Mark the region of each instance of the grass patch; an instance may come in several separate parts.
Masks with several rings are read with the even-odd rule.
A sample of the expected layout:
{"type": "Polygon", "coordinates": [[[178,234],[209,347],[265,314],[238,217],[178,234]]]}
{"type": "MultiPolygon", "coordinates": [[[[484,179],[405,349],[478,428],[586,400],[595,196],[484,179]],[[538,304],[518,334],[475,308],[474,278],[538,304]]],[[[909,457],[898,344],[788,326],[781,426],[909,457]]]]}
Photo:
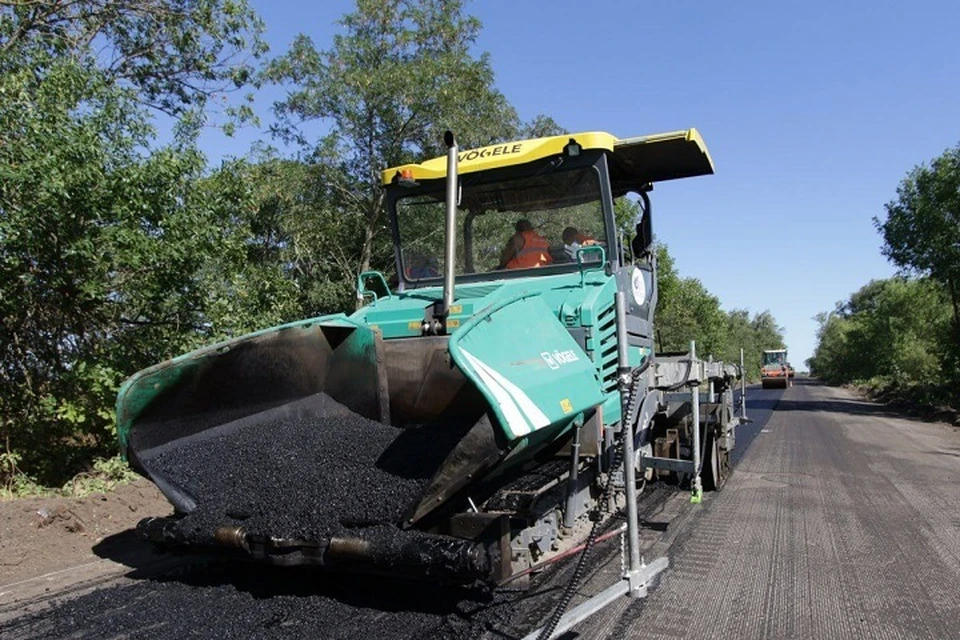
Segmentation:
{"type": "Polygon", "coordinates": [[[95,493],[108,492],[120,485],[131,482],[139,477],[119,455],[109,458],[99,458],[94,461],[91,470],[79,473],[61,487],[45,487],[19,469],[19,454],[8,451],[0,454],[0,477],[2,481],[0,488],[0,500],[10,500],[31,497],[82,497],[95,493]]]}

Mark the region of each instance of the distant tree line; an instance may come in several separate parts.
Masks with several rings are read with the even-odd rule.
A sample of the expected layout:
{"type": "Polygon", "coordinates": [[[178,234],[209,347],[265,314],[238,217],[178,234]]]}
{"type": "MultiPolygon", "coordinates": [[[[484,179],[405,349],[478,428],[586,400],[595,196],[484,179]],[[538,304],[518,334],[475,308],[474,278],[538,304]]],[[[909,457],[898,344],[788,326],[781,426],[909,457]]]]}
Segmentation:
{"type": "MultiPolygon", "coordinates": [[[[355,307],[354,276],[366,268],[392,270],[392,251],[378,175],[383,168],[441,154],[442,129],[457,130],[465,147],[562,132],[548,115],[524,123],[495,85],[489,56],[472,54],[481,25],[455,0],[359,0],[329,47],[319,50],[307,36],[298,36],[286,54],[270,59],[262,38],[264,25],[245,0],[104,0],[80,3],[0,1],[0,484],[25,474],[48,486],[57,485],[116,449],[113,406],[120,383],[136,371],[199,346],[279,323],[355,307]],[[268,83],[283,85],[286,95],[275,107],[278,120],[270,133],[298,150],[286,158],[264,146],[249,157],[211,165],[196,146],[202,128],[257,124],[249,93],[268,83]],[[168,118],[177,123],[173,136],[158,137],[157,126],[168,118]],[[302,129],[310,121],[322,123],[325,134],[311,138],[302,129]]],[[[700,341],[702,353],[735,360],[742,345],[754,360],[759,349],[781,345],[781,334],[770,314],[726,313],[697,280],[680,278],[663,247],[658,345],[663,350],[685,349],[690,338],[700,341]]]]}
{"type": "Polygon", "coordinates": [[[883,239],[882,253],[901,269],[898,277],[870,282],[831,311],[818,314],[818,343],[809,365],[812,373],[833,384],[858,383],[885,397],[928,405],[950,405],[960,407],[960,278],[960,144],[931,161],[910,171],[897,188],[897,198],[885,205],[886,217],[873,219],[883,239]]]}
{"type": "Polygon", "coordinates": [[[740,350],[743,349],[746,374],[752,381],[759,378],[763,350],[785,348],[783,329],[768,310],[752,314],[746,309],[722,310],[720,300],[706,289],[698,279],[680,276],[665,245],[659,245],[658,250],[658,278],[659,300],[655,322],[655,345],[659,352],[688,352],[691,338],[697,341],[697,354],[704,358],[711,356],[716,360],[733,363],[740,363],[740,350]]]}

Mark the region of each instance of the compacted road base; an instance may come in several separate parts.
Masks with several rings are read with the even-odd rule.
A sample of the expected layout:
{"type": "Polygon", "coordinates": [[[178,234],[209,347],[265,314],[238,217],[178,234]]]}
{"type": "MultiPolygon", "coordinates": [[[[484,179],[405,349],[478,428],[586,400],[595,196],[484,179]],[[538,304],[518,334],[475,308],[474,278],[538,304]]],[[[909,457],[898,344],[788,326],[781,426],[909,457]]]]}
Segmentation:
{"type": "Polygon", "coordinates": [[[946,425],[902,419],[886,413],[882,406],[860,400],[844,390],[803,382],[783,392],[773,414],[722,491],[689,518],[670,550],[671,566],[648,598],[631,604],[615,621],[598,620],[579,637],[844,639],[851,638],[960,638],[960,430],[946,425]]]}

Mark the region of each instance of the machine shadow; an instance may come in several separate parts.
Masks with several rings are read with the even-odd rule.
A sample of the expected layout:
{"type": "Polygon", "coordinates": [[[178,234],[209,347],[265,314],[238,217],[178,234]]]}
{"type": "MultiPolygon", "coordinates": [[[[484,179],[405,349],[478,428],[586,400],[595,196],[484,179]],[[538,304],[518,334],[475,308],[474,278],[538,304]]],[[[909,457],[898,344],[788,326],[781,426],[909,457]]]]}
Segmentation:
{"type": "Polygon", "coordinates": [[[756,398],[756,396],[751,396],[748,391],[747,404],[748,415],[751,410],[768,411],[774,410],[780,402],[780,393],[775,397],[768,397],[756,398]]]}
{"type": "MultiPolygon", "coordinates": [[[[953,412],[920,407],[894,402],[885,403],[866,399],[801,400],[781,399],[776,405],[777,411],[796,411],[838,413],[867,417],[897,418],[919,422],[951,422],[956,419],[953,412]]],[[[830,386],[816,379],[802,378],[796,381],[796,386],[830,386]]],[[[759,402],[754,402],[753,406],[757,406],[759,402]]]]}
{"type": "Polygon", "coordinates": [[[92,552],[98,557],[126,566],[132,570],[131,577],[141,577],[137,573],[143,574],[159,564],[166,564],[173,556],[155,551],[151,544],[141,539],[135,529],[131,528],[106,537],[92,547],[92,552]]]}

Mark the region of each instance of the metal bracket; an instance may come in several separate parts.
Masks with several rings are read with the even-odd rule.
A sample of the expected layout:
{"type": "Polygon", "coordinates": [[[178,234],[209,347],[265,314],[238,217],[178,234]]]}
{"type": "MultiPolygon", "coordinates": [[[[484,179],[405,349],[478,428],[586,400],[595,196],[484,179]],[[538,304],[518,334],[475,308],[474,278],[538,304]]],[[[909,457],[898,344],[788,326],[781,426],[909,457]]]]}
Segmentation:
{"type": "Polygon", "coordinates": [[[648,468],[659,469],[692,474],[694,471],[694,463],[689,460],[682,460],[671,458],[648,456],[640,456],[640,465],[641,469],[648,468]]]}
{"type": "Polygon", "coordinates": [[[379,271],[367,271],[363,272],[358,275],[356,288],[358,300],[362,300],[368,295],[373,298],[373,304],[377,303],[379,298],[376,292],[367,288],[366,284],[367,278],[375,278],[379,280],[386,292],[386,298],[389,299],[393,297],[388,284],[383,274],[379,271]]]}
{"type": "MultiPolygon", "coordinates": [[[[665,556],[655,560],[649,564],[641,566],[638,570],[630,572],[621,580],[579,605],[568,611],[560,620],[550,637],[555,639],[592,615],[625,595],[635,598],[646,597],[648,584],[669,566],[669,561],[665,556]]],[[[535,640],[541,636],[542,627],[526,635],[522,640],[535,640]]]]}

